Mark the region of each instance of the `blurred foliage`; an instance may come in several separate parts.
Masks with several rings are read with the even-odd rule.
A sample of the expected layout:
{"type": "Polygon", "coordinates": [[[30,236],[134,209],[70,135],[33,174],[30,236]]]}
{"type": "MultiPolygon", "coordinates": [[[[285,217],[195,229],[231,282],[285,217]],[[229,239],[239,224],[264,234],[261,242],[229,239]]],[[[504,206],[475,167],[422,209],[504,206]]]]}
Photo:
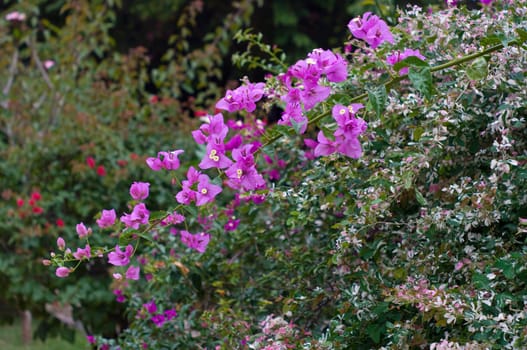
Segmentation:
{"type": "MultiPolygon", "coordinates": [[[[11,321],[17,310],[30,310],[41,324],[36,335],[43,337],[60,329],[63,335],[72,333],[45,310],[45,304],[60,302],[74,307],[73,317],[84,322],[87,331],[110,336],[127,323],[108,286],[110,275],[104,263],[94,262],[87,265],[70,281],[58,280],[40,261],[56,248],[56,239],[60,235],[70,242],[76,239],[75,226],[80,220],[91,226],[102,207],[123,208],[132,179],[160,185],[164,178],[147,171],[144,160],[160,151],[188,147],[190,139],[177,136],[189,132],[195,107],[195,99],[184,99],[175,89],[186,84],[190,88],[208,77],[196,78],[202,69],[216,74],[222,53],[215,48],[177,49],[170,53],[171,61],[152,73],[149,69],[150,61],[147,50],[142,47],[132,48],[125,53],[118,53],[111,35],[121,3],[109,1],[21,2],[8,9],[26,14],[24,21],[8,21],[2,15],[0,30],[2,55],[0,62],[1,99],[0,126],[0,164],[1,214],[4,219],[0,224],[0,279],[5,287],[0,292],[0,300],[8,305],[0,321],[11,321]],[[146,91],[146,87],[157,83],[156,96],[146,91]],[[47,18],[46,12],[61,18],[47,18]],[[95,308],[88,312],[87,304],[95,308]]],[[[196,26],[187,15],[193,11],[194,2],[185,7],[185,19],[181,19],[179,37],[184,38],[196,26]]],[[[224,31],[238,30],[236,19],[210,35],[211,43],[224,43],[224,31]]],[[[160,208],[172,199],[169,192],[152,192],[160,208]]],[[[206,96],[219,96],[218,86],[201,84],[198,88],[206,96]]],[[[234,10],[237,15],[251,9],[249,1],[244,6],[234,10]]]]}

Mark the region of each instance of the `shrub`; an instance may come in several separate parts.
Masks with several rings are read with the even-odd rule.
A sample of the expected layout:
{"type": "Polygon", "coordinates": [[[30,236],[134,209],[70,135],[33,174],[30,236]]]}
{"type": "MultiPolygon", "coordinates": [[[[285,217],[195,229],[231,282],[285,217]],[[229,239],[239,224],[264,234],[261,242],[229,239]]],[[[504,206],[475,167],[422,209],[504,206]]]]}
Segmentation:
{"type": "MultiPolygon", "coordinates": [[[[101,348],[252,348],[256,349],[425,348],[525,348],[525,183],[525,129],[526,3],[521,0],[484,5],[474,11],[453,7],[432,14],[415,7],[398,13],[398,25],[390,29],[377,17],[367,14],[348,23],[353,38],[336,54],[317,49],[283,73],[267,77],[265,85],[244,81],[242,87],[228,91],[216,106],[230,114],[227,122],[220,113],[212,116],[192,135],[198,144],[196,153],[179,162],[180,151],[156,155],[146,161],[151,169],[170,174],[176,200],[160,211],[146,211],[143,202],[131,198],[128,213],[108,222],[116,243],[93,243],[91,250],[108,256],[115,269],[114,291],[119,301],[126,301],[130,324],[117,339],[89,338],[101,348]],[[282,109],[280,124],[265,129],[259,117],[274,108],[282,109]],[[136,281],[136,267],[141,266],[141,277],[136,281]]],[[[53,267],[76,269],[77,258],[67,253],[53,256],[53,267]]],[[[147,208],[156,204],[150,196],[146,201],[147,208]]],[[[92,234],[89,243],[99,240],[100,234],[92,234]]]]}

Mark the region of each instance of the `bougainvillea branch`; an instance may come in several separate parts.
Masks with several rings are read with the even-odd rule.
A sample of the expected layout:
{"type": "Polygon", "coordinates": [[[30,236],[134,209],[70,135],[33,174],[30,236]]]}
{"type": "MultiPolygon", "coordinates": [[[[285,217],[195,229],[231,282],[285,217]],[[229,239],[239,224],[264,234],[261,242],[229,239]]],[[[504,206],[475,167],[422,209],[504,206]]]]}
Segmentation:
{"type": "MultiPolygon", "coordinates": [[[[430,67],[430,72],[437,72],[469,62],[481,57],[500,50],[504,48],[504,44],[497,44],[486,49],[458,58],[454,59],[442,64],[430,67]]],[[[383,84],[384,88],[388,91],[394,88],[399,83],[404,80],[408,79],[408,73],[400,76],[392,78],[391,80],[383,84]]],[[[309,119],[308,124],[311,125],[315,124],[322,119],[331,115],[330,111],[326,111],[315,116],[309,119]]],[[[281,138],[283,134],[279,133],[271,136],[265,136],[265,142],[262,147],[269,146],[281,138]]],[[[349,99],[350,104],[362,101],[368,98],[369,94],[368,93],[364,93],[349,99]]],[[[520,40],[513,40],[507,44],[510,45],[522,45],[524,41],[520,40]]],[[[295,133],[290,130],[291,135],[295,133]]]]}

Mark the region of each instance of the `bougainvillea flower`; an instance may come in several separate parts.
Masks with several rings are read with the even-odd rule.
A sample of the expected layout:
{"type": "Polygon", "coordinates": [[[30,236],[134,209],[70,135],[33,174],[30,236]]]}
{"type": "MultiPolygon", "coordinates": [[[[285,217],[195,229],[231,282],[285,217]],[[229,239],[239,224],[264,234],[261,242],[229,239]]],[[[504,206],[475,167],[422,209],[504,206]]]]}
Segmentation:
{"type": "Polygon", "coordinates": [[[225,173],[229,179],[225,183],[230,187],[239,190],[248,191],[265,188],[265,181],[262,175],[258,172],[254,166],[248,167],[242,163],[235,162],[230,168],[225,171],[225,173]]]}
{"type": "Polygon", "coordinates": [[[224,146],[218,147],[212,144],[208,144],[205,156],[199,164],[200,169],[205,169],[214,168],[223,169],[228,167],[233,163],[225,154],[223,150],[224,146]]]}
{"type": "Polygon", "coordinates": [[[115,266],[124,266],[128,265],[130,261],[130,257],[132,256],[134,250],[132,245],[127,245],[124,251],[121,251],[119,244],[115,247],[115,251],[109,253],[108,255],[109,263],[115,266]]]}
{"type": "Polygon", "coordinates": [[[219,100],[216,105],[216,108],[228,111],[229,112],[233,112],[244,109],[248,112],[253,112],[256,108],[256,102],[263,98],[265,85],[264,83],[257,83],[255,84],[248,82],[234,90],[227,90],[225,97],[219,100]]]}
{"type": "Polygon", "coordinates": [[[324,135],[323,131],[319,131],[317,138],[318,143],[315,148],[314,151],[314,156],[316,157],[323,156],[327,156],[336,152],[336,147],[334,142],[330,140],[324,135]]]}
{"type": "Polygon", "coordinates": [[[96,222],[100,228],[104,228],[112,226],[115,222],[116,218],[116,213],[114,209],[110,209],[112,210],[102,210],[101,216],[96,222]]]}
{"type": "Polygon", "coordinates": [[[150,184],[149,183],[141,182],[135,182],[131,185],[130,189],[130,193],[131,197],[135,200],[142,200],[146,199],[149,195],[149,188],[150,184]]]}
{"type": "Polygon", "coordinates": [[[55,272],[56,276],[62,278],[67,277],[69,275],[70,271],[70,269],[66,267],[58,267],[55,272]]]}
{"type": "Polygon", "coordinates": [[[362,148],[359,140],[355,137],[351,138],[337,138],[335,142],[337,146],[337,151],[351,158],[356,159],[360,158],[362,155],[362,148]]]}
{"type": "Polygon", "coordinates": [[[374,49],[384,42],[394,43],[394,39],[387,24],[377,16],[372,14],[371,12],[365,12],[362,18],[358,17],[353,19],[349,22],[348,27],[354,37],[365,41],[374,49]]]}
{"type": "Polygon", "coordinates": [[[163,326],[166,320],[165,321],[165,316],[162,314],[156,314],[151,317],[151,321],[159,328],[163,326]]]}
{"type": "Polygon", "coordinates": [[[86,228],[86,227],[82,222],[76,225],[76,231],[79,237],[79,238],[83,238],[87,236],[92,233],[92,232],[91,228],[86,228]]]}
{"type": "Polygon", "coordinates": [[[288,69],[288,74],[295,78],[300,79],[303,83],[311,85],[317,85],[317,84],[322,72],[321,68],[317,65],[317,61],[311,57],[306,59],[297,61],[295,64],[288,69]]]}
{"type": "Polygon", "coordinates": [[[298,132],[299,134],[303,134],[307,129],[308,122],[308,118],[303,115],[302,109],[299,103],[288,103],[283,113],[282,112],[281,118],[278,122],[279,125],[284,125],[293,126],[293,123],[296,123],[298,132]]]}
{"type": "Polygon", "coordinates": [[[304,106],[304,111],[308,111],[313,108],[317,104],[326,100],[329,96],[331,92],[331,88],[327,86],[319,85],[315,85],[313,86],[305,87],[305,89],[301,91],[300,95],[304,106]]]}
{"type": "Polygon", "coordinates": [[[315,49],[307,56],[310,58],[315,60],[319,69],[321,70],[322,74],[325,74],[329,82],[341,82],[347,79],[347,62],[339,55],[329,50],[315,49]]]}
{"type": "Polygon", "coordinates": [[[176,151],[168,152],[160,152],[160,153],[164,158],[162,162],[163,164],[164,169],[169,170],[177,170],[180,166],[180,162],[178,158],[179,155],[185,151],[182,150],[174,150],[176,151]]]}
{"type": "Polygon", "coordinates": [[[147,303],[143,304],[143,306],[146,310],[148,313],[153,314],[157,312],[157,306],[154,300],[151,301],[147,303]]]}
{"type": "Polygon", "coordinates": [[[165,310],[163,314],[165,317],[167,321],[168,321],[176,317],[177,317],[178,314],[177,314],[176,310],[172,309],[167,309],[169,310],[165,310]]]}
{"type": "Polygon", "coordinates": [[[138,267],[131,265],[127,270],[125,274],[125,276],[127,279],[134,280],[139,280],[140,272],[140,267],[138,267]]]}
{"type": "MultiPolygon", "coordinates": [[[[393,53],[386,58],[386,62],[391,65],[394,65],[408,57],[412,56],[420,58],[421,60],[425,60],[426,58],[421,54],[419,50],[415,50],[406,48],[403,52],[396,51],[398,52],[393,53]]],[[[404,67],[399,70],[399,75],[404,75],[408,73],[408,67],[404,67]]]]}
{"type": "Polygon", "coordinates": [[[239,226],[240,220],[241,219],[230,218],[224,226],[225,231],[234,231],[239,226]]]}
{"type": "Polygon", "coordinates": [[[62,251],[64,250],[66,245],[65,241],[62,237],[58,237],[56,242],[58,249],[62,251]]]}
{"type": "Polygon", "coordinates": [[[221,187],[210,183],[210,178],[206,175],[200,175],[197,189],[196,194],[196,205],[199,206],[212,202],[216,196],[222,191],[221,187]]]}
{"type": "Polygon", "coordinates": [[[179,232],[181,236],[181,241],[188,247],[192,249],[196,250],[201,253],[204,253],[208,244],[210,240],[210,234],[203,232],[195,234],[192,234],[187,231],[183,230],[179,232]]]}
{"type": "Polygon", "coordinates": [[[197,193],[188,186],[183,185],[182,190],[176,194],[176,199],[180,204],[189,205],[192,201],[196,200],[197,193]]]}
{"type": "Polygon", "coordinates": [[[177,170],[180,166],[180,162],[178,158],[179,155],[185,151],[181,150],[174,150],[176,151],[167,152],[163,151],[158,153],[157,157],[150,157],[145,160],[147,164],[153,171],[158,171],[162,169],[171,170],[177,170]]]}
{"type": "Polygon", "coordinates": [[[84,249],[78,248],[77,247],[77,251],[72,255],[78,260],[81,260],[85,258],[88,259],[90,259],[91,255],[91,249],[89,245],[87,244],[84,249]]]}
{"type": "Polygon", "coordinates": [[[139,229],[140,225],[144,225],[148,224],[149,216],[149,212],[146,207],[144,203],[139,203],[135,205],[131,213],[121,216],[120,221],[124,223],[128,228],[139,229]]]}
{"type": "Polygon", "coordinates": [[[367,123],[363,119],[355,117],[355,113],[359,110],[363,108],[363,104],[353,104],[348,107],[338,104],[332,108],[332,115],[337,123],[338,127],[334,134],[336,137],[340,136],[344,136],[347,138],[351,138],[356,137],[361,134],[365,131],[367,127],[367,123]]]}

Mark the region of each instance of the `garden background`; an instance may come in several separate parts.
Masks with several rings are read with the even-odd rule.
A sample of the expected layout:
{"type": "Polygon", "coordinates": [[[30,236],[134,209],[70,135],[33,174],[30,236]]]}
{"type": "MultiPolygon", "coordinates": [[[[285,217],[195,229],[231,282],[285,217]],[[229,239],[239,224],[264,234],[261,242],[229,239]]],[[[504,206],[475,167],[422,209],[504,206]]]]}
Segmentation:
{"type": "MultiPolygon", "coordinates": [[[[478,1],[459,2],[456,8],[441,2],[412,2],[426,8],[421,12],[404,1],[207,1],[76,1],[3,1],[0,30],[0,156],[0,322],[6,325],[0,342],[28,342],[33,337],[48,341],[33,346],[140,349],[317,348],[321,349],[372,348],[457,348],[523,348],[526,335],[525,305],[527,273],[525,263],[526,203],[525,136],[526,6],[524,1],[497,1],[486,6],[478,1]],[[350,61],[347,81],[333,87],[332,97],[310,112],[307,138],[315,140],[320,129],[328,135],[336,129],[330,118],[332,105],[362,102],[366,106],[359,115],[368,122],[368,131],[361,138],[365,154],[358,160],[335,154],[314,159],[313,150],[292,129],[276,126],[284,106],[260,103],[255,113],[228,113],[225,118],[244,125],[243,138],[256,137],[264,124],[269,130],[263,161],[268,189],[245,196],[226,195],[213,206],[187,209],[188,224],[205,228],[213,235],[205,254],[185,249],[175,234],[155,229],[134,254],[142,269],[139,282],[114,277],[120,270],[93,256],[63,280],[41,262],[63,252],[56,239],[61,236],[72,251],[82,246],[76,225],[81,222],[95,228],[102,209],[115,208],[120,214],[133,208],[129,189],[134,180],[150,183],[148,207],[152,212],[166,212],[177,205],[178,178],[185,178],[186,167],[170,173],[152,171],[145,161],[162,151],[185,149],[180,162],[197,167],[206,150],[191,137],[206,115],[217,113],[216,102],[245,77],[256,83],[286,70],[316,48],[334,49],[350,61]],[[348,22],[370,10],[388,23],[398,39],[395,48],[383,44],[375,54],[349,33],[348,22]],[[426,59],[409,60],[411,80],[404,80],[385,61],[387,54],[407,48],[419,49],[426,59]],[[434,68],[487,48],[487,52],[445,68],[434,68]],[[50,343],[49,337],[74,341],[76,345],[50,343]],[[20,330],[20,340],[7,340],[14,328],[20,330]],[[7,19],[15,11],[25,18],[7,19]]],[[[133,240],[110,230],[93,232],[100,247],[125,246],[133,240]]]]}

